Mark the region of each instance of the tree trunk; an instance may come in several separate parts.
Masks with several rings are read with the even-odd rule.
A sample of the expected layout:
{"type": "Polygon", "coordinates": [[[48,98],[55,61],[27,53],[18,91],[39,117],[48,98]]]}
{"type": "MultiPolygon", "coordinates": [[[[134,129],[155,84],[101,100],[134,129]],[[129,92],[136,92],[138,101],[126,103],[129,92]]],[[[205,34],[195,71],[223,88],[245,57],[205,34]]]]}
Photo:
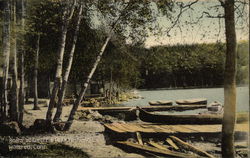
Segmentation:
{"type": "Polygon", "coordinates": [[[27,76],[27,85],[25,93],[25,102],[28,103],[29,103],[30,92],[31,90],[30,91],[31,87],[31,83],[32,77],[30,73],[28,73],[27,76]]]}
{"type": "Polygon", "coordinates": [[[38,73],[38,67],[39,59],[40,43],[40,35],[38,35],[37,40],[36,48],[35,61],[34,71],[33,82],[33,89],[34,87],[33,91],[34,103],[33,110],[39,110],[40,108],[38,106],[38,90],[37,86],[38,87],[37,83],[38,73]]]}
{"type": "Polygon", "coordinates": [[[91,79],[98,65],[105,50],[107,45],[111,38],[111,34],[106,40],[100,51],[99,55],[98,56],[90,73],[88,76],[87,80],[83,85],[81,88],[80,94],[79,95],[73,106],[68,119],[67,123],[65,125],[64,130],[69,130],[73,122],[75,113],[77,111],[78,107],[80,104],[82,100],[82,99],[86,92],[91,79]]]}
{"type": "MultiPolygon", "coordinates": [[[[24,99],[25,99],[24,96],[25,90],[24,92],[25,82],[24,84],[25,80],[24,67],[24,56],[25,52],[24,47],[24,38],[20,38],[22,39],[21,45],[23,46],[21,46],[20,55],[20,81],[19,98],[19,122],[21,125],[23,121],[24,107],[25,102],[24,99]]],[[[25,3],[24,1],[26,0],[22,0],[17,2],[21,3],[20,4],[21,10],[21,24],[23,33],[24,33],[25,21],[25,3]]]]}
{"type": "Polygon", "coordinates": [[[18,94],[17,75],[17,46],[16,41],[17,43],[16,32],[16,1],[14,0],[12,2],[12,20],[13,18],[12,27],[12,34],[13,39],[12,44],[12,48],[13,60],[11,65],[13,66],[11,67],[12,73],[12,79],[11,96],[10,113],[10,119],[13,121],[18,121],[18,94]]]}
{"type": "Polygon", "coordinates": [[[5,0],[4,3],[3,21],[3,56],[4,60],[3,71],[3,91],[2,90],[3,110],[2,117],[5,118],[7,114],[6,115],[8,103],[8,82],[9,66],[10,48],[10,0],[5,0]]]}
{"type": "Polygon", "coordinates": [[[112,91],[113,93],[112,88],[112,81],[113,83],[112,79],[113,81],[112,76],[113,78],[112,73],[112,67],[110,70],[110,79],[109,92],[109,100],[111,103],[112,99],[112,91]]]}
{"type": "MultiPolygon", "coordinates": [[[[126,11],[126,8],[132,3],[128,3],[126,7],[123,10],[120,15],[117,19],[113,24],[108,36],[106,39],[105,43],[103,45],[92,68],[90,73],[87,78],[86,82],[81,86],[81,89],[77,99],[74,103],[74,104],[72,108],[68,119],[64,127],[64,131],[69,130],[73,122],[74,118],[74,116],[85,94],[89,85],[91,79],[93,75],[94,74],[97,67],[106,48],[111,38],[113,32],[117,24],[120,20],[122,16],[126,11]]],[[[129,2],[131,2],[130,0],[129,2]]]]}
{"type": "Polygon", "coordinates": [[[20,58],[20,82],[19,97],[19,121],[18,121],[21,125],[23,121],[24,107],[25,101],[24,98],[25,100],[24,96],[25,98],[24,93],[25,93],[24,88],[25,85],[24,80],[24,75],[25,77],[24,70],[24,54],[23,50],[22,50],[20,58]]]}
{"type": "Polygon", "coordinates": [[[79,29],[82,17],[83,6],[81,5],[79,9],[78,18],[75,31],[74,34],[72,48],[69,57],[68,65],[67,65],[65,73],[63,79],[62,85],[60,90],[59,91],[59,95],[58,99],[57,110],[53,121],[59,121],[62,111],[62,106],[65,93],[68,80],[72,65],[73,61],[74,54],[77,41],[79,29]]]}
{"type": "Polygon", "coordinates": [[[74,93],[73,91],[74,95],[74,98],[77,98],[78,96],[77,83],[78,85],[76,77],[74,77],[74,84],[73,82],[74,86],[73,84],[74,88],[74,93]]]}
{"type": "Polygon", "coordinates": [[[65,49],[67,32],[68,30],[68,26],[69,22],[73,15],[76,3],[76,1],[74,1],[74,3],[72,7],[69,15],[67,15],[67,12],[68,8],[65,8],[63,14],[62,18],[63,20],[63,24],[61,30],[62,31],[61,35],[60,44],[59,42],[58,56],[56,72],[53,88],[48,109],[46,116],[46,120],[48,121],[52,121],[52,116],[54,108],[56,102],[56,98],[58,93],[59,87],[61,87],[62,70],[63,62],[63,58],[65,49]]]}
{"type": "Polygon", "coordinates": [[[235,157],[234,140],[234,133],[236,118],[235,120],[236,110],[236,34],[235,29],[234,8],[234,0],[226,0],[224,4],[225,16],[226,39],[226,62],[225,66],[224,83],[224,114],[223,118],[222,135],[222,157],[227,158],[231,158],[235,157]]]}

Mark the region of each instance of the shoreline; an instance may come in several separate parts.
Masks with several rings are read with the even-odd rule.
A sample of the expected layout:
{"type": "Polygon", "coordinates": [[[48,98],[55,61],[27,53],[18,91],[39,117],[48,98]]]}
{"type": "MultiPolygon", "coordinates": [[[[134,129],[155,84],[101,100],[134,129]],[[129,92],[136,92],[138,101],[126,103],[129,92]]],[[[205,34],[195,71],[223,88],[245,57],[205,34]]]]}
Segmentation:
{"type": "MultiPolygon", "coordinates": [[[[193,86],[188,87],[184,87],[168,88],[153,88],[143,89],[145,88],[140,89],[136,89],[134,90],[145,91],[154,91],[169,90],[184,90],[191,89],[189,90],[196,89],[213,89],[220,88],[224,88],[222,84],[221,86],[213,87],[214,86],[209,87],[193,86]]],[[[237,88],[245,87],[247,88],[250,86],[248,85],[237,85],[237,88]]]]}
{"type": "MultiPolygon", "coordinates": [[[[69,131],[63,132],[58,131],[56,134],[40,134],[24,136],[18,136],[12,138],[16,138],[20,141],[21,140],[36,140],[40,144],[48,146],[48,150],[17,150],[16,152],[20,154],[34,154],[40,156],[57,156],[80,157],[133,157],[142,158],[146,157],[143,152],[139,153],[132,150],[127,151],[117,147],[109,143],[111,139],[105,131],[103,123],[99,121],[92,120],[84,120],[76,119],[73,124],[71,129],[69,131]],[[49,143],[39,142],[38,140],[44,141],[49,143]],[[44,154],[46,155],[39,155],[44,154]]],[[[24,118],[24,125],[30,126],[34,123],[35,119],[44,119],[47,109],[44,105],[44,99],[39,99],[39,106],[42,110],[32,110],[33,104],[26,104],[25,108],[30,114],[25,113],[24,118]]],[[[200,149],[206,150],[213,154],[217,157],[219,157],[220,150],[220,146],[218,146],[220,140],[212,143],[206,141],[202,139],[198,139],[185,137],[181,139],[183,139],[194,145],[198,147],[203,147],[200,149]],[[215,153],[217,150],[219,153],[215,153]]],[[[62,121],[66,120],[71,109],[71,105],[64,107],[62,117],[62,121]]],[[[122,120],[116,119],[111,122],[118,123],[127,123],[122,120]]],[[[36,145],[36,142],[31,142],[30,145],[36,145]]],[[[134,122],[135,124],[138,120],[134,122]]],[[[24,143],[23,145],[28,145],[24,143]]]]}

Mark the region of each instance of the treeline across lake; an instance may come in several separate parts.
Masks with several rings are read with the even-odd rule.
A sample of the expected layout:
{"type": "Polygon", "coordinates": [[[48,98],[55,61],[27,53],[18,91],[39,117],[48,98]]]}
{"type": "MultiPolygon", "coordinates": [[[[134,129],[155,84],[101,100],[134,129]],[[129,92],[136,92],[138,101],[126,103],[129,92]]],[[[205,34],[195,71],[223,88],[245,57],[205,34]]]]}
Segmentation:
{"type": "MultiPolygon", "coordinates": [[[[165,87],[165,88],[188,87],[217,87],[223,85],[224,77],[225,51],[226,47],[224,43],[214,43],[210,44],[199,44],[185,45],[163,46],[158,46],[145,50],[145,53],[142,58],[142,62],[140,67],[141,77],[143,81],[140,87],[143,88],[160,88],[165,87]]],[[[238,43],[237,56],[237,84],[242,85],[247,84],[248,80],[248,52],[249,46],[248,41],[243,41],[238,43]]]]}

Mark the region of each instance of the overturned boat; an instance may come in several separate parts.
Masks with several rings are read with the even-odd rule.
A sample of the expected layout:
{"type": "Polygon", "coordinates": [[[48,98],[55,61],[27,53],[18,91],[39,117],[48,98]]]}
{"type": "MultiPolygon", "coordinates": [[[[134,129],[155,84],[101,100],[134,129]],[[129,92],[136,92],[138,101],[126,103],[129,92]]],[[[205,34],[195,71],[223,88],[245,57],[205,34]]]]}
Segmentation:
{"type": "Polygon", "coordinates": [[[174,101],[177,103],[175,104],[184,105],[203,105],[207,104],[207,99],[205,98],[196,98],[192,99],[182,99],[174,101]]]}
{"type": "Polygon", "coordinates": [[[173,105],[173,101],[169,100],[160,100],[158,101],[151,101],[150,100],[149,105],[153,106],[166,105],[173,105]]]}

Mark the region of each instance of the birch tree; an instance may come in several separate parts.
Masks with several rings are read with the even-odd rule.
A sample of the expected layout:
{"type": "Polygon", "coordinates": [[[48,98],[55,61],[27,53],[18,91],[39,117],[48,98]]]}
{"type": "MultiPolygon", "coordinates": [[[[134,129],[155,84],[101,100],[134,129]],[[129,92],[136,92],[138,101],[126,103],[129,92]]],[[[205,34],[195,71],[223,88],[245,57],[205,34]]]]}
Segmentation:
{"type": "MultiPolygon", "coordinates": [[[[64,127],[64,130],[69,130],[73,122],[74,118],[74,116],[86,92],[92,78],[97,68],[97,67],[101,60],[103,54],[105,50],[115,31],[119,32],[120,31],[125,28],[121,27],[123,23],[127,26],[129,22],[140,22],[141,25],[144,21],[143,20],[143,15],[140,15],[140,13],[148,13],[149,8],[146,7],[149,3],[145,2],[145,6],[141,3],[138,1],[128,1],[124,3],[123,8],[120,5],[118,1],[115,5],[114,3],[110,5],[105,6],[103,3],[98,1],[97,4],[97,8],[99,4],[100,6],[104,8],[99,9],[105,14],[107,13],[107,7],[111,12],[111,17],[109,17],[109,19],[113,19],[113,23],[111,21],[109,26],[110,30],[106,39],[100,50],[91,70],[87,77],[86,81],[83,83],[79,94],[78,97],[74,103],[67,121],[64,127]],[[136,19],[130,20],[133,18],[139,18],[140,20],[136,19]],[[108,6],[114,7],[118,7],[116,8],[110,8],[108,6]],[[135,11],[135,15],[133,15],[133,11],[135,11]],[[113,12],[116,11],[118,10],[118,13],[113,12]],[[116,25],[120,25],[119,27],[116,25]]],[[[107,2],[103,2],[109,3],[109,1],[107,2]]],[[[149,17],[150,17],[149,13],[148,16],[149,17]]]]}
{"type": "Polygon", "coordinates": [[[53,110],[56,102],[56,98],[58,93],[59,88],[61,87],[62,73],[63,60],[66,42],[66,40],[68,28],[69,23],[73,15],[75,8],[76,4],[76,0],[73,2],[74,3],[68,2],[65,3],[61,2],[64,8],[63,9],[62,21],[63,23],[61,29],[61,34],[58,51],[58,55],[57,64],[56,73],[54,81],[54,84],[52,92],[48,109],[46,116],[46,120],[49,121],[53,120],[52,119],[53,110]]]}
{"type": "Polygon", "coordinates": [[[2,96],[3,104],[3,111],[2,116],[4,119],[7,115],[7,106],[9,105],[8,102],[8,90],[7,88],[9,75],[9,67],[10,49],[10,0],[5,0],[4,3],[3,21],[3,56],[4,60],[3,71],[3,92],[2,96]]]}
{"type": "Polygon", "coordinates": [[[40,35],[38,35],[37,40],[36,46],[35,61],[34,69],[33,84],[33,91],[34,103],[33,110],[39,110],[40,108],[38,106],[38,86],[37,88],[38,84],[37,86],[38,70],[39,59],[40,43],[40,35]]]}
{"type": "Polygon", "coordinates": [[[79,95],[77,99],[74,103],[69,116],[67,123],[65,125],[64,130],[69,130],[73,122],[74,118],[74,116],[86,92],[91,79],[99,63],[104,52],[107,45],[111,38],[111,35],[109,35],[106,40],[101,49],[98,56],[90,73],[88,76],[86,81],[81,88],[79,95]]]}
{"type": "MultiPolygon", "coordinates": [[[[25,100],[24,95],[25,91],[24,90],[25,83],[24,83],[25,78],[24,69],[24,57],[25,53],[24,46],[24,40],[23,36],[22,36],[21,39],[21,43],[20,41],[21,46],[19,47],[20,59],[19,58],[20,64],[20,80],[19,97],[19,122],[21,125],[23,121],[24,109],[24,102],[25,104],[24,98],[25,100]]],[[[21,28],[22,34],[23,35],[24,33],[25,25],[25,0],[22,0],[18,1],[21,12],[20,15],[21,28]]]]}
{"type": "Polygon", "coordinates": [[[12,62],[11,66],[12,74],[12,79],[11,96],[10,112],[10,116],[11,120],[16,121],[18,121],[18,116],[19,118],[18,111],[18,87],[17,83],[18,79],[17,70],[17,29],[16,24],[17,26],[16,19],[16,0],[12,0],[11,3],[12,23],[11,28],[11,32],[12,38],[11,42],[12,46],[11,48],[12,56],[12,62]]]}
{"type": "Polygon", "coordinates": [[[83,6],[84,5],[80,4],[80,8],[79,8],[77,21],[75,31],[74,33],[72,47],[70,52],[68,61],[65,72],[63,78],[62,85],[59,91],[58,99],[57,110],[55,115],[53,121],[59,121],[62,112],[63,106],[62,108],[63,101],[65,94],[67,84],[68,80],[72,65],[76,45],[79,31],[80,24],[82,19],[83,6]]]}

